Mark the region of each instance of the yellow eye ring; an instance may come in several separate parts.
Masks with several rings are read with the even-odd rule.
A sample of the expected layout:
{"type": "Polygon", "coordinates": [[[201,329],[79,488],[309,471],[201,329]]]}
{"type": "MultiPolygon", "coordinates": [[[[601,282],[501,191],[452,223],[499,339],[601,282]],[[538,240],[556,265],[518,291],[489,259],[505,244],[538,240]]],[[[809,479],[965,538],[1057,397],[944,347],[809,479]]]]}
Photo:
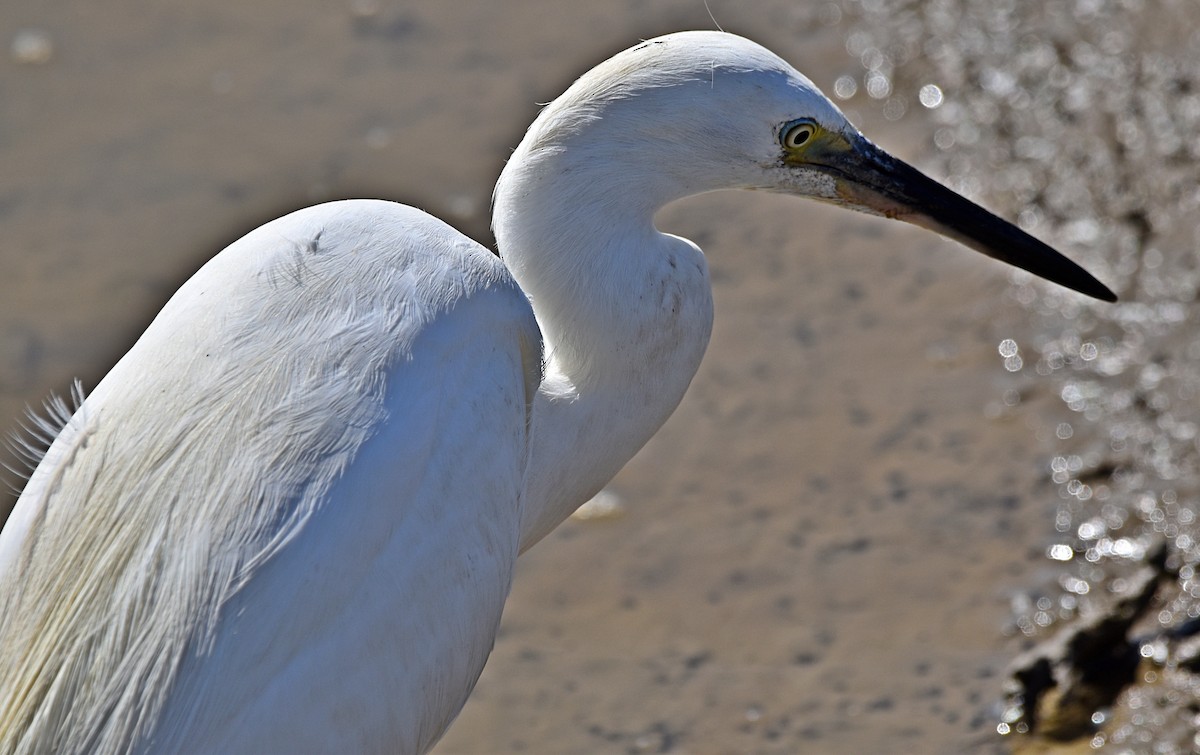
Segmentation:
{"type": "Polygon", "coordinates": [[[814,122],[808,119],[802,119],[786,125],[782,132],[780,140],[784,148],[790,150],[800,149],[807,145],[817,133],[818,127],[814,122]]]}

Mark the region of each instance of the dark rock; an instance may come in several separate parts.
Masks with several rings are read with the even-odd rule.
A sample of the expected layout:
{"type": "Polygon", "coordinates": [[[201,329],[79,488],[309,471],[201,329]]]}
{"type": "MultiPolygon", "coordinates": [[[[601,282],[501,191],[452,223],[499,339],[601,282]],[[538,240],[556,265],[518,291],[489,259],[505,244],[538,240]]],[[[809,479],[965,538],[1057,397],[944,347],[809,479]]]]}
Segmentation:
{"type": "Polygon", "coordinates": [[[1012,665],[1006,691],[1012,709],[1020,711],[1017,721],[1025,723],[1029,731],[1052,739],[1067,740],[1087,735],[1093,732],[1092,713],[1112,704],[1123,689],[1133,681],[1140,658],[1139,643],[1128,638],[1130,629],[1148,610],[1164,577],[1168,575],[1166,543],[1160,543],[1147,554],[1146,565],[1126,581],[1126,587],[1107,608],[1087,616],[1018,657],[1012,665]]]}

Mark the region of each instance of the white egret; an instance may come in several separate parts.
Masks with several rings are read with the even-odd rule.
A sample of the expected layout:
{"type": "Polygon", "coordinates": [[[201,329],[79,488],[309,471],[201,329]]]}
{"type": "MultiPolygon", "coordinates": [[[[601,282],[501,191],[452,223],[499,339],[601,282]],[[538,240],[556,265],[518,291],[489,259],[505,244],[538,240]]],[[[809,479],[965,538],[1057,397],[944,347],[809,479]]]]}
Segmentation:
{"type": "Polygon", "coordinates": [[[177,292],[143,335],[64,425],[30,479],[0,538],[0,752],[424,752],[459,712],[490,652],[517,557],[601,488],[668,418],[694,376],[710,334],[712,303],[705,259],[694,243],[655,230],[654,212],[670,201],[712,189],[759,188],[813,198],[926,226],[988,254],[1095,297],[1113,300],[1111,291],[1060,254],[875,148],[805,77],[760,45],[722,32],[687,32],[647,41],[597,66],[541,112],[502,173],[493,200],[499,258],[427,214],[384,201],[341,201],[304,209],[256,229],[217,255],[177,292]]]}

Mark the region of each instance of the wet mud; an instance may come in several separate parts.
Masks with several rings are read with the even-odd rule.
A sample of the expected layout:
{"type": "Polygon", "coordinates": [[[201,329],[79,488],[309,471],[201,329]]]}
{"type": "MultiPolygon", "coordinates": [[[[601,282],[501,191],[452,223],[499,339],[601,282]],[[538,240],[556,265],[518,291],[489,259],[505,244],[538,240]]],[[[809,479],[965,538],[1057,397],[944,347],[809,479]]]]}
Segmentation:
{"type": "MultiPolygon", "coordinates": [[[[496,648],[475,694],[436,752],[831,752],[1188,751],[1195,738],[1197,581],[1197,342],[1192,322],[1200,276],[1195,254],[1200,73],[1190,6],[1169,0],[760,2],[750,6],[708,1],[719,22],[776,50],[821,85],[874,141],[1010,218],[1088,266],[1122,295],[1120,305],[1098,305],[1043,285],[920,230],[788,198],[746,193],[701,196],[665,209],[657,223],[705,248],[713,275],[718,318],[707,359],[677,414],[613,482],[604,515],[570,521],[522,558],[496,648]],[[1006,690],[1022,656],[1116,606],[1159,542],[1169,548],[1152,597],[1111,647],[1137,650],[1124,684],[1069,735],[1045,736],[1006,690]]],[[[289,3],[158,5],[14,0],[0,12],[0,417],[14,417],[79,376],[91,388],[180,283],[216,250],[267,219],[315,201],[352,196],[388,197],[430,210],[487,244],[490,186],[535,111],[591,65],[645,36],[713,25],[703,3],[394,3],[359,0],[308,8],[289,3]]],[[[1070,687],[1048,670],[1042,701],[1070,687]]]]}

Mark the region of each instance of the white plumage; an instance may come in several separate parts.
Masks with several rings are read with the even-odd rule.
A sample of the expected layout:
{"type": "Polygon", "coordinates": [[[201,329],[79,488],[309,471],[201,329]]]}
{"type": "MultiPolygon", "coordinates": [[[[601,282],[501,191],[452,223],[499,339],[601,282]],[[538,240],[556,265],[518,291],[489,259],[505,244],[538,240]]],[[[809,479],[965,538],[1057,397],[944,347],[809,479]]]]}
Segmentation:
{"type": "Polygon", "coordinates": [[[655,230],[653,214],[672,199],[723,188],[760,188],[804,195],[933,227],[977,248],[1104,299],[1112,293],[1055,252],[875,149],[804,77],[764,48],[729,34],[692,32],[647,41],[595,68],[540,114],[496,185],[494,224],[502,261],[441,222],[416,210],[383,201],[343,201],[301,210],[257,229],[216,256],[179,290],[135,345],[78,409],[36,468],[0,538],[0,752],[426,751],[460,710],[489,654],[517,557],[602,487],[663,423],[682,398],[708,342],[713,307],[704,257],[693,243],[655,230]]]}
{"type": "Polygon", "coordinates": [[[539,379],[539,336],[530,309],[498,259],[430,216],[392,202],[347,201],[306,209],[259,228],[212,260],[175,295],[137,344],[96,389],[35,471],[0,542],[7,609],[1,646],[5,676],[35,687],[25,696],[5,685],[5,731],[39,710],[38,743],[55,752],[120,752],[142,735],[164,750],[421,749],[435,740],[481,670],[507,592],[518,541],[516,528],[496,525],[518,517],[530,401],[539,379]],[[394,634],[420,644],[427,664],[440,640],[458,638],[425,673],[385,662],[394,634]],[[437,702],[440,719],[411,706],[377,720],[378,703],[358,696],[399,692],[437,702]],[[402,598],[436,591],[429,582],[447,571],[436,610],[402,598]],[[341,700],[344,710],[310,711],[328,700],[341,700]],[[434,466],[437,459],[460,459],[463,467],[434,466]],[[330,642],[356,652],[320,652],[330,642]]]}

